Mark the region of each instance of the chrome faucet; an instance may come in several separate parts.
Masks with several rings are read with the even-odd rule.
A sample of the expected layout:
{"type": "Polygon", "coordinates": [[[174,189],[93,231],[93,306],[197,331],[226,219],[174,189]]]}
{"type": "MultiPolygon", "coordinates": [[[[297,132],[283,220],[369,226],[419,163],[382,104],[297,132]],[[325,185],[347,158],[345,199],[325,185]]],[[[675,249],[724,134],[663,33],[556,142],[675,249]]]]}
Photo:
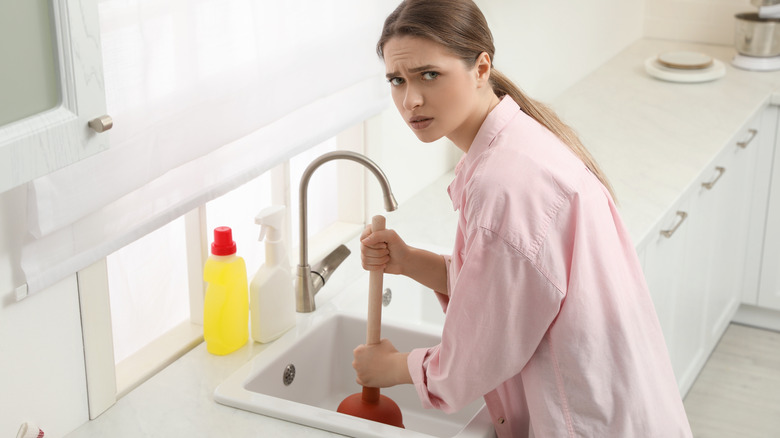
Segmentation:
{"type": "MultiPolygon", "coordinates": [[[[313,274],[312,269],[308,263],[307,207],[307,190],[309,181],[313,173],[318,167],[327,162],[338,159],[344,159],[354,161],[363,165],[375,175],[378,180],[383,191],[385,208],[388,211],[394,211],[397,207],[397,203],[391,191],[389,183],[383,171],[371,160],[360,154],[348,151],[335,151],[323,155],[313,160],[305,170],[301,178],[299,198],[300,226],[300,261],[297,268],[296,291],[296,311],[304,313],[315,311],[315,303],[314,296],[324,284],[325,278],[318,274],[313,274]],[[317,277],[317,281],[313,281],[312,276],[317,277]]],[[[335,267],[331,266],[326,266],[331,273],[335,267]]],[[[340,247],[334,253],[345,250],[340,247]]]]}

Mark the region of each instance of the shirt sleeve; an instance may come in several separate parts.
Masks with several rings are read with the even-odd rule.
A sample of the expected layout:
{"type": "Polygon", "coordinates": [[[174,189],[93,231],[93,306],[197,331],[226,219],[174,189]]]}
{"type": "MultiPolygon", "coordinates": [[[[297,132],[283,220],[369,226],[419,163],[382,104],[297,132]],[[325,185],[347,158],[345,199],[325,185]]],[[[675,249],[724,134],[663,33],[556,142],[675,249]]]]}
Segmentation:
{"type": "MultiPolygon", "coordinates": [[[[441,306],[444,313],[446,313],[448,308],[449,300],[449,292],[450,286],[449,281],[449,275],[447,275],[447,291],[440,291],[434,290],[435,296],[439,302],[441,306]]],[[[446,272],[449,272],[451,261],[451,255],[441,255],[444,260],[446,272]]]]}
{"type": "Polygon", "coordinates": [[[449,299],[446,309],[447,315],[443,329],[441,343],[436,347],[412,350],[407,362],[414,385],[425,408],[436,408],[448,413],[454,412],[489,392],[505,381],[520,372],[529,360],[560,309],[563,295],[523,254],[488,229],[478,227],[471,232],[462,255],[462,265],[457,277],[450,276],[449,299]]]}

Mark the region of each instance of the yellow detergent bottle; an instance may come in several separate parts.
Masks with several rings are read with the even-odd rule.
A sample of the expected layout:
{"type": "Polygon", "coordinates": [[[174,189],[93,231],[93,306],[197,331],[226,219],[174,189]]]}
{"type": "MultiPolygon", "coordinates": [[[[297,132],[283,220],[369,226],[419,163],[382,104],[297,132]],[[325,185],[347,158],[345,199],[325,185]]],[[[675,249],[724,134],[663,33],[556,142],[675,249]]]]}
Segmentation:
{"type": "Polygon", "coordinates": [[[249,316],[247,275],[244,259],[236,255],[236,245],[232,238],[232,230],[228,227],[216,227],[214,231],[214,241],[211,246],[211,254],[204,265],[204,280],[208,283],[204,303],[204,338],[206,342],[208,352],[217,355],[223,355],[228,354],[238,349],[247,343],[249,334],[248,321],[249,316]]]}

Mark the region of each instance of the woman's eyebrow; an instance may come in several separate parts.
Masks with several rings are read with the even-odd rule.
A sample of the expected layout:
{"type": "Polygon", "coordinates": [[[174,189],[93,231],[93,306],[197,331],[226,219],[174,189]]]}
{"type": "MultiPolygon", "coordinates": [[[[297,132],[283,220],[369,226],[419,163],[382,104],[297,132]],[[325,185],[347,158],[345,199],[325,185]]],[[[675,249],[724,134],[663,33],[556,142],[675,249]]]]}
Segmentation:
{"type": "MultiPolygon", "coordinates": [[[[436,70],[439,68],[434,65],[428,64],[426,65],[425,65],[408,69],[409,74],[410,73],[417,73],[430,70],[436,70]]],[[[395,71],[386,74],[386,78],[390,79],[391,78],[396,77],[400,75],[401,74],[395,71]]]]}

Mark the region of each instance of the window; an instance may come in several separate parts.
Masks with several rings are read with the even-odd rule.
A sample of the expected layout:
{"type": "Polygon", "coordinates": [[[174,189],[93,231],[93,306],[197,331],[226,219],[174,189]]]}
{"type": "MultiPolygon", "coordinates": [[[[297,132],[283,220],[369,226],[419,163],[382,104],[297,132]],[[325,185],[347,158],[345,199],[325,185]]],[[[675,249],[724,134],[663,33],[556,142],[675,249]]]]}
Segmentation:
{"type": "Polygon", "coordinates": [[[144,237],[107,257],[107,262],[112,321],[115,363],[119,363],[131,356],[148,343],[190,317],[184,230],[184,220],[181,218],[144,237]]]}
{"type": "Polygon", "coordinates": [[[117,392],[121,396],[197,343],[201,331],[191,323],[190,300],[184,218],[180,218],[106,257],[112,326],[112,334],[117,392]]]}
{"type": "MultiPolygon", "coordinates": [[[[288,220],[284,231],[291,245],[291,264],[297,265],[299,181],[304,170],[312,160],[322,154],[349,146],[350,150],[363,150],[361,124],[302,153],[261,176],[177,219],[108,256],[105,261],[107,279],[103,282],[110,298],[111,339],[103,343],[113,347],[113,357],[101,363],[114,367],[114,373],[96,389],[91,376],[88,351],[88,382],[91,390],[111,392],[106,381],[115,380],[117,390],[106,396],[113,402],[194,347],[202,341],[202,312],[204,287],[202,270],[215,227],[224,225],[232,227],[239,254],[245,259],[249,278],[265,260],[264,245],[258,240],[260,230],[253,220],[259,211],[272,204],[288,205],[288,220]]],[[[312,261],[316,261],[336,246],[358,235],[363,226],[364,206],[361,186],[365,179],[363,167],[341,159],[325,164],[315,172],[309,185],[308,198],[309,247],[312,261]]],[[[107,349],[92,347],[85,332],[85,349],[93,352],[107,349]]],[[[90,406],[91,416],[99,415],[98,409],[90,406]]],[[[88,294],[90,285],[85,281],[83,287],[88,294]]]]}
{"type": "MultiPolygon", "coordinates": [[[[308,230],[311,235],[315,235],[326,229],[328,225],[338,221],[339,190],[337,184],[337,171],[339,162],[322,165],[313,175],[308,185],[308,194],[307,198],[309,214],[307,220],[308,230]]],[[[292,247],[298,247],[300,243],[298,231],[299,227],[299,187],[301,176],[310,162],[322,154],[336,150],[336,138],[333,138],[297,156],[290,160],[290,171],[289,186],[296,189],[291,191],[291,200],[290,205],[291,221],[296,231],[292,237],[292,247]]]]}

